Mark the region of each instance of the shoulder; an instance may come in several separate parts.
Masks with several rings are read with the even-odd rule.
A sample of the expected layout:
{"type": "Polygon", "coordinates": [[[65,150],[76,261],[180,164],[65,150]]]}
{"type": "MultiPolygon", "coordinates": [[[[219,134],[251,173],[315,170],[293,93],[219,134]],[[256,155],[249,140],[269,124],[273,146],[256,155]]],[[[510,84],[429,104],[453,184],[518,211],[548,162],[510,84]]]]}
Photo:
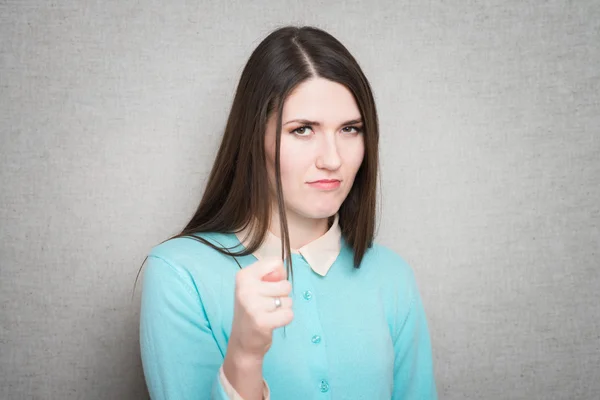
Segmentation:
{"type": "Polygon", "coordinates": [[[362,263],[361,268],[365,267],[376,270],[380,273],[391,274],[395,276],[407,278],[414,276],[413,270],[405,258],[389,247],[378,243],[374,243],[365,253],[362,263]]]}
{"type": "Polygon", "coordinates": [[[389,247],[379,244],[374,243],[365,254],[361,268],[367,268],[371,270],[369,274],[373,279],[377,281],[381,296],[385,303],[389,313],[390,319],[393,323],[393,329],[395,333],[401,325],[401,322],[407,317],[413,308],[416,301],[420,299],[419,290],[414,271],[405,258],[389,247]]]}
{"type": "Polygon", "coordinates": [[[163,275],[168,274],[175,274],[185,281],[196,284],[200,280],[208,283],[221,278],[225,275],[234,274],[239,268],[233,258],[222,253],[210,246],[207,242],[219,248],[232,247],[240,244],[235,239],[233,234],[215,233],[202,233],[189,237],[179,237],[170,239],[151,248],[148,254],[145,274],[163,275]]]}
{"type": "Polygon", "coordinates": [[[366,252],[363,258],[360,269],[363,270],[363,277],[369,281],[375,283],[383,295],[391,302],[410,302],[410,300],[418,291],[417,283],[415,277],[414,270],[404,257],[394,250],[387,246],[378,243],[374,243],[366,252]]]}
{"type": "Polygon", "coordinates": [[[237,244],[233,238],[233,234],[217,233],[201,233],[191,236],[179,237],[170,239],[151,248],[148,255],[150,257],[156,257],[177,263],[187,263],[192,260],[205,259],[213,259],[226,256],[206,243],[207,242],[217,247],[223,248],[233,246],[237,244]]]}

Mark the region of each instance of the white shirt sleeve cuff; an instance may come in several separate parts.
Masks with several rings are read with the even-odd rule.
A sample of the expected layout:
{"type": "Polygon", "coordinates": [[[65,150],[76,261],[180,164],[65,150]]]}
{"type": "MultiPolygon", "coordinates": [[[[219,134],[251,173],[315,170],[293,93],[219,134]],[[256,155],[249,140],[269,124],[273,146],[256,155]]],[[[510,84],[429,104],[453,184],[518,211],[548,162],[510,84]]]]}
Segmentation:
{"type": "MultiPolygon", "coordinates": [[[[244,400],[230,383],[224,373],[223,366],[221,366],[219,370],[219,376],[220,382],[225,392],[230,400],[244,400]]],[[[270,400],[270,390],[265,380],[263,378],[263,400],[270,400]]]]}

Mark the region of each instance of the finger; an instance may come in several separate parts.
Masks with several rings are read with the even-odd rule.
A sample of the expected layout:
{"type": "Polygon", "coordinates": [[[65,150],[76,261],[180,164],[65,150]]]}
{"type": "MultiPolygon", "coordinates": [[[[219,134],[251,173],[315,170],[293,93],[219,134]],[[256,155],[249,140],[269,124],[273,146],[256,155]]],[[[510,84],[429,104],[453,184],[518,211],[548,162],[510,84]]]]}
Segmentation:
{"type": "Polygon", "coordinates": [[[262,280],[268,282],[277,282],[286,279],[287,275],[287,271],[282,267],[284,266],[279,267],[267,274],[262,277],[262,280]]]}
{"type": "Polygon", "coordinates": [[[292,321],[294,317],[294,313],[292,308],[284,308],[282,307],[273,312],[267,313],[264,317],[265,324],[271,329],[275,329],[287,325],[292,321]]]}
{"type": "Polygon", "coordinates": [[[293,301],[291,297],[287,296],[278,296],[281,302],[281,306],[276,308],[275,303],[275,297],[262,297],[261,301],[262,305],[262,309],[268,312],[277,312],[283,309],[291,309],[293,305],[293,301]]]}
{"type": "Polygon", "coordinates": [[[258,261],[242,270],[251,275],[259,279],[268,274],[274,271],[278,268],[283,268],[283,261],[276,257],[268,257],[258,261]]]}
{"type": "Polygon", "coordinates": [[[290,282],[286,280],[282,280],[277,282],[263,282],[259,285],[258,289],[258,293],[263,296],[271,297],[282,296],[288,296],[292,290],[292,286],[290,282]]]}

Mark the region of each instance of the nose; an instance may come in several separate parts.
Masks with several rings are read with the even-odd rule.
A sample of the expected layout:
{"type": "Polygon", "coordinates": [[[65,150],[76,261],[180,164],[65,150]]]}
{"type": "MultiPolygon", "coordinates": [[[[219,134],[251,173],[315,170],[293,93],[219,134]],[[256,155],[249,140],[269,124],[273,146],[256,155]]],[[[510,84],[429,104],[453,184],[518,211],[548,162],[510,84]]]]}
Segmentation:
{"type": "Polygon", "coordinates": [[[337,170],[341,165],[341,158],[339,154],[335,137],[328,137],[324,139],[322,144],[320,144],[320,150],[318,156],[316,160],[316,164],[317,168],[322,169],[337,170]]]}

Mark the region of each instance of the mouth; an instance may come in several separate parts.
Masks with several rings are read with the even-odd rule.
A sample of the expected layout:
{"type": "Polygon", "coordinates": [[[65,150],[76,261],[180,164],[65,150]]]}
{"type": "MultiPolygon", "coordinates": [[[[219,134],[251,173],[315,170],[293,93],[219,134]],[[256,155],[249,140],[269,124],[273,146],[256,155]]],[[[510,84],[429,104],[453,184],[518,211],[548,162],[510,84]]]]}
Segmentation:
{"type": "Polygon", "coordinates": [[[331,190],[336,189],[340,186],[341,182],[340,180],[334,179],[324,179],[322,180],[307,182],[307,184],[312,187],[323,190],[331,190]]]}

